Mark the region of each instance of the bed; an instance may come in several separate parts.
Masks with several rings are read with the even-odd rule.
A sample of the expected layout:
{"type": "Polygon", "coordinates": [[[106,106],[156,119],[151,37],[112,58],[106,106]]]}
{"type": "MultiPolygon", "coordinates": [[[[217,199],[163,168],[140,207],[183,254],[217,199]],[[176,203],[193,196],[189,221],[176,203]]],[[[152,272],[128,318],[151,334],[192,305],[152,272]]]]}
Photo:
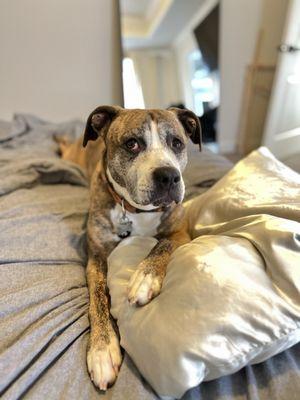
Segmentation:
{"type": "MultiPolygon", "coordinates": [[[[86,254],[85,228],[88,206],[88,184],[83,171],[77,166],[59,159],[53,134],[66,134],[75,138],[81,134],[83,126],[79,120],[58,124],[49,123],[33,116],[17,114],[11,122],[0,122],[0,333],[0,392],[3,399],[39,399],[43,398],[52,399],[157,399],[158,397],[139,373],[129,356],[126,353],[116,384],[104,394],[99,392],[91,382],[86,369],[86,348],[89,332],[88,309],[88,295],[85,276],[86,254]]],[[[237,373],[202,384],[188,391],[181,399],[218,399],[260,399],[285,400],[298,399],[300,391],[300,344],[256,366],[247,366],[237,373]]],[[[185,174],[187,200],[203,193],[223,176],[233,166],[229,161],[206,150],[202,154],[190,147],[190,162],[185,174]]]]}

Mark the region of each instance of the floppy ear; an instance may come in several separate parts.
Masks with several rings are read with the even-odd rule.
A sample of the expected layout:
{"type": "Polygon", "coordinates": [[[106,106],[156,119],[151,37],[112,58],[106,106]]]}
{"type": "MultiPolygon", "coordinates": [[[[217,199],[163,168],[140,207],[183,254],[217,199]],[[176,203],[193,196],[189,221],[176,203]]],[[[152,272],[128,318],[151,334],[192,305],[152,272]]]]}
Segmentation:
{"type": "Polygon", "coordinates": [[[184,128],[186,133],[190,138],[192,142],[199,145],[199,149],[201,152],[202,146],[201,147],[202,142],[202,138],[201,127],[199,119],[192,111],[185,109],[181,109],[173,107],[169,108],[168,109],[168,110],[176,114],[177,117],[181,123],[184,128]]]}
{"type": "Polygon", "coordinates": [[[83,141],[83,147],[85,147],[90,139],[94,141],[98,139],[98,137],[105,135],[110,125],[113,120],[122,109],[121,107],[117,106],[100,106],[95,109],[88,117],[85,129],[83,141]]]}

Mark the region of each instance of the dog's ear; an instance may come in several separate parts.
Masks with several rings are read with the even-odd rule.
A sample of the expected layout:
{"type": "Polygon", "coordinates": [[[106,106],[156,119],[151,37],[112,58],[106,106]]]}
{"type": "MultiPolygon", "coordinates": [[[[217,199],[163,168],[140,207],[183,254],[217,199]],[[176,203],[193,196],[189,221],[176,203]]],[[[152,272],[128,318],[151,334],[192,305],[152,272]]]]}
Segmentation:
{"type": "Polygon", "coordinates": [[[96,108],[89,116],[87,120],[83,140],[83,148],[87,145],[88,141],[91,140],[95,141],[101,136],[103,137],[106,133],[110,125],[113,120],[118,114],[122,109],[121,107],[117,106],[108,106],[104,105],[96,108]]]}
{"type": "Polygon", "coordinates": [[[190,138],[192,142],[199,145],[199,149],[201,152],[202,146],[202,135],[200,122],[198,117],[191,111],[190,110],[171,107],[172,108],[168,108],[168,110],[176,114],[177,117],[181,123],[184,128],[186,133],[190,138]]]}

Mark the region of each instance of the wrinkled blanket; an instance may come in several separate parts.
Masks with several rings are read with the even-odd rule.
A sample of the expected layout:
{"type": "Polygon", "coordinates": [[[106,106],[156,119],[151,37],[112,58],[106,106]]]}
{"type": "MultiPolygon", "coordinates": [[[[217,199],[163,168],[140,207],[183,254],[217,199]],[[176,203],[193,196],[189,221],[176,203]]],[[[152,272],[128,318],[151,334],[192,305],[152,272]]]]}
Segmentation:
{"type": "MultiPolygon", "coordinates": [[[[26,398],[31,399],[72,399],[155,400],[157,396],[141,376],[132,361],[126,354],[116,384],[105,394],[99,392],[91,382],[86,369],[86,347],[89,333],[88,310],[88,295],[85,276],[86,253],[85,248],[85,228],[88,206],[88,191],[83,172],[74,164],[63,162],[56,156],[56,146],[52,139],[52,134],[67,134],[75,138],[82,132],[83,124],[77,121],[60,124],[52,124],[30,115],[17,115],[12,122],[0,122],[0,396],[4,399],[26,398]]],[[[246,368],[236,374],[203,384],[188,392],[184,399],[273,399],[291,399],[292,388],[297,388],[300,353],[298,346],[260,365],[246,368]]],[[[221,157],[205,152],[200,155],[193,150],[192,161],[187,172],[189,196],[203,192],[228,171],[231,165],[221,157]]]]}

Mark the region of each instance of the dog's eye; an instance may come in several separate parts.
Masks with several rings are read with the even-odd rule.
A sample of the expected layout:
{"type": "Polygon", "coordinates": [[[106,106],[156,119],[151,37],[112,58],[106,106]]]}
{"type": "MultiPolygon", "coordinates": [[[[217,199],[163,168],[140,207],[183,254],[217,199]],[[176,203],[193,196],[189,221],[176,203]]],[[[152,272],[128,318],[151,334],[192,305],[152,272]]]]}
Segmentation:
{"type": "Polygon", "coordinates": [[[177,150],[181,150],[184,146],[184,144],[177,138],[173,138],[172,143],[172,147],[177,150]]]}
{"type": "Polygon", "coordinates": [[[137,153],[140,151],[140,147],[139,144],[136,139],[130,138],[132,139],[130,139],[125,142],[125,146],[132,152],[137,153]]]}

